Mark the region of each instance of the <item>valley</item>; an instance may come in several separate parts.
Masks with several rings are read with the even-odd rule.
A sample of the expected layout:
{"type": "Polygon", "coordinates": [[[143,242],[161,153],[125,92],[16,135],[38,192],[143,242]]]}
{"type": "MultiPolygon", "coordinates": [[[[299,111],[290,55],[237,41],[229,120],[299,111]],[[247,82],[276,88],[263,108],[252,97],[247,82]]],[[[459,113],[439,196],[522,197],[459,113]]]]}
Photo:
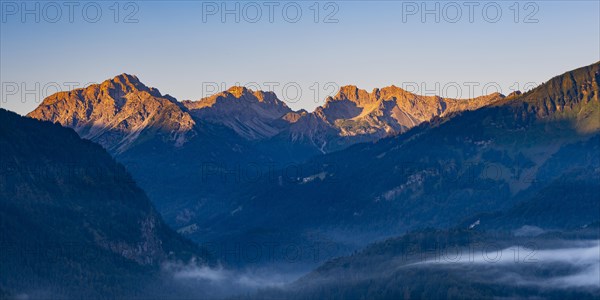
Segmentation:
{"type": "Polygon", "coordinates": [[[51,95],[25,118],[2,109],[1,147],[2,245],[12,245],[2,256],[2,295],[25,293],[34,297],[84,297],[102,294],[150,298],[199,296],[206,298],[238,297],[247,298],[487,298],[491,296],[563,298],[597,298],[600,289],[588,279],[596,275],[594,255],[599,240],[600,106],[599,98],[600,62],[562,74],[527,92],[459,100],[414,95],[393,86],[368,92],[347,85],[313,112],[293,111],[273,93],[235,87],[202,100],[181,102],[141,83],[137,77],[125,74],[89,87],[51,95]],[[538,254],[533,270],[517,263],[524,257],[504,256],[498,265],[487,264],[488,246],[504,253],[538,254]],[[469,253],[465,260],[432,263],[451,249],[469,253]],[[89,277],[98,278],[90,289],[73,290],[89,277]],[[572,255],[583,255],[584,262],[572,262],[572,255]],[[543,281],[555,282],[556,288],[544,286],[543,281]],[[63,277],[52,276],[59,269],[63,277]]]}

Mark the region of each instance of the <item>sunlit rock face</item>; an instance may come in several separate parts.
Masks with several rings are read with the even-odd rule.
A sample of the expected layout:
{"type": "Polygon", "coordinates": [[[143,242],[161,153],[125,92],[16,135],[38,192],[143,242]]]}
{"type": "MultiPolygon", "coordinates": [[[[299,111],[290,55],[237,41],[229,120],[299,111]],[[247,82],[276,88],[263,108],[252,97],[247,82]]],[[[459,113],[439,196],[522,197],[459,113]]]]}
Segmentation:
{"type": "Polygon", "coordinates": [[[272,92],[254,91],[241,87],[235,86],[226,91],[195,101],[183,101],[184,105],[194,117],[207,121],[222,124],[232,129],[238,134],[248,140],[253,140],[269,138],[281,131],[283,124],[279,121],[287,114],[293,111],[272,92]]]}
{"type": "Polygon", "coordinates": [[[134,76],[123,74],[112,79],[83,88],[54,94],[45,99],[42,104],[27,116],[53,122],[75,129],[82,137],[99,143],[112,152],[120,153],[126,150],[143,136],[157,136],[164,140],[179,146],[185,144],[188,139],[194,135],[194,120],[177,101],[167,95],[163,96],[157,89],[147,87],[134,76]]]}
{"type": "Polygon", "coordinates": [[[342,149],[357,142],[374,141],[384,137],[401,133],[436,116],[443,116],[453,112],[476,109],[504,98],[501,94],[493,94],[472,99],[463,100],[443,98],[436,96],[418,96],[394,86],[374,90],[370,93],[351,85],[341,87],[336,97],[329,97],[324,105],[309,113],[303,110],[293,111],[272,92],[256,91],[237,86],[211,96],[195,101],[187,100],[180,102],[168,95],[162,95],[156,88],[146,87],[136,76],[122,74],[109,80],[83,88],[54,94],[45,99],[42,104],[28,115],[33,118],[55,122],[74,129],[83,137],[98,142],[113,153],[123,153],[138,141],[156,138],[180,148],[197,134],[199,123],[211,123],[229,128],[244,140],[255,141],[293,142],[312,149],[312,153],[329,152],[342,149]]]}
{"type": "Polygon", "coordinates": [[[411,93],[395,86],[391,86],[380,89],[375,89],[370,93],[355,86],[350,85],[341,87],[340,91],[333,97],[329,97],[324,105],[318,108],[312,113],[304,115],[291,125],[286,132],[292,141],[301,141],[315,145],[320,151],[325,153],[342,149],[355,143],[374,141],[392,135],[396,135],[435,117],[441,117],[455,112],[477,109],[503,99],[503,95],[496,93],[471,99],[453,99],[434,96],[422,96],[411,93]]]}

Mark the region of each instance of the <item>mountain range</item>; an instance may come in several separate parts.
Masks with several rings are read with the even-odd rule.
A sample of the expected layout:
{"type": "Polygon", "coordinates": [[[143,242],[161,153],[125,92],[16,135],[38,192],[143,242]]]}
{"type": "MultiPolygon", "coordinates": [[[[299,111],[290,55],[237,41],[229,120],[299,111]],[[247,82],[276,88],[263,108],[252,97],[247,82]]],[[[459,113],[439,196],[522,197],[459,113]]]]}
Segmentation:
{"type": "Polygon", "coordinates": [[[436,96],[418,96],[394,86],[374,90],[370,93],[355,86],[343,86],[334,97],[328,97],[325,104],[311,113],[304,111],[293,111],[272,92],[254,91],[238,86],[199,100],[178,102],[171,96],[162,94],[155,88],[148,88],[136,76],[122,74],[104,82],[68,92],[59,92],[48,97],[28,116],[74,128],[82,137],[98,142],[113,153],[121,153],[136,144],[145,142],[143,137],[161,135],[162,139],[176,147],[182,147],[196,134],[197,124],[206,122],[226,126],[244,140],[286,139],[288,143],[301,143],[309,145],[320,152],[325,153],[340,149],[361,141],[374,141],[384,137],[401,133],[436,116],[442,116],[459,111],[476,109],[504,98],[502,94],[497,93],[472,99],[463,100],[443,98],[436,96]]]}
{"type": "Polygon", "coordinates": [[[233,87],[223,92],[195,101],[177,101],[169,95],[163,95],[155,88],[146,87],[136,76],[123,74],[102,83],[71,91],[57,93],[48,97],[27,116],[72,128],[82,137],[98,143],[104,147],[131,172],[135,180],[146,192],[170,225],[187,232],[194,228],[192,219],[206,219],[229,211],[230,204],[224,201],[231,192],[251,181],[272,175],[273,170],[294,166],[312,157],[343,149],[360,142],[373,142],[385,137],[399,134],[434,117],[447,116],[462,110],[475,109],[504,99],[504,95],[496,94],[466,100],[448,99],[435,96],[419,96],[393,86],[375,90],[369,93],[354,86],[343,86],[335,97],[328,98],[323,106],[310,113],[303,111],[293,111],[272,92],[253,91],[243,87],[233,87]]]}
{"type": "Polygon", "coordinates": [[[366,243],[404,232],[429,226],[445,228],[483,212],[492,213],[506,210],[523,214],[520,222],[502,223],[496,218],[479,220],[482,226],[492,227],[489,223],[512,230],[525,225],[555,228],[582,226],[596,220],[600,209],[599,203],[589,197],[599,190],[600,162],[597,155],[600,129],[600,105],[599,100],[600,64],[596,63],[561,75],[526,93],[507,98],[479,110],[462,112],[449,117],[436,118],[400,135],[369,143],[355,145],[344,150],[316,157],[297,167],[311,172],[303,176],[274,180],[270,178],[244,185],[230,193],[230,208],[215,218],[199,220],[198,227],[206,229],[197,233],[197,239],[215,239],[223,243],[230,241],[246,243],[284,237],[288,243],[307,245],[324,240],[345,251],[362,247],[366,243]]]}
{"type": "Polygon", "coordinates": [[[277,233],[288,237],[305,235],[309,232],[352,248],[357,243],[345,241],[346,235],[354,236],[358,230],[368,236],[367,241],[423,225],[446,226],[477,212],[504,209],[530,197],[561,176],[566,169],[598,163],[586,154],[566,163],[557,157],[566,145],[585,140],[598,132],[598,63],[556,77],[525,94],[515,93],[507,97],[497,94],[466,100],[418,96],[393,86],[369,92],[347,85],[312,113],[292,111],[271,92],[252,91],[240,86],[200,100],[180,102],[140,83],[137,77],[123,74],[101,84],[50,96],[28,116],[54,122],[73,128],[83,137],[100,143],[131,171],[134,178],[146,191],[168,223],[198,242],[253,240],[251,232],[270,232],[274,225],[277,233]]]}
{"type": "MultiPolygon", "coordinates": [[[[183,252],[182,259],[197,255],[208,262],[214,258],[228,267],[263,266],[277,264],[323,265],[288,287],[292,293],[268,290],[258,298],[348,298],[435,298],[442,297],[487,298],[492,296],[527,297],[541,294],[550,298],[593,298],[599,295],[595,285],[584,291],[567,288],[551,293],[537,286],[519,286],[491,281],[497,274],[517,274],[537,282],[544,279],[562,280],[588,267],[563,261],[534,268],[436,268],[414,271],[411,258],[407,264],[388,263],[406,254],[402,245],[424,246],[439,243],[464,248],[476,242],[494,243],[511,250],[515,242],[532,241],[544,246],[544,252],[570,245],[582,246],[577,239],[586,239],[584,251],[595,251],[589,240],[597,239],[600,204],[596,199],[600,191],[600,62],[558,75],[526,93],[496,94],[465,100],[415,95],[394,86],[369,92],[347,85],[313,112],[293,111],[273,93],[238,87],[195,101],[179,101],[141,83],[137,77],[124,74],[99,84],[50,96],[27,117],[71,127],[83,140],[60,126],[10,115],[5,119],[50,128],[63,133],[35,134],[2,132],[9,145],[22,136],[32,139],[25,144],[43,147],[44,136],[70,135],[70,139],[54,141],[55,153],[44,148],[36,150],[16,149],[9,156],[18,170],[28,170],[27,161],[48,161],[80,155],[106,157],[102,164],[132,173],[110,184],[123,185],[140,193],[133,197],[146,214],[155,215],[150,200],[169,227],[212,252],[204,256],[155,217],[154,227],[165,231],[150,244],[183,252]],[[240,255],[241,248],[259,252],[251,255],[240,255]],[[469,280],[460,282],[461,271],[467,271],[469,280]],[[82,143],[96,150],[77,150],[82,143]],[[114,160],[93,142],[103,146],[114,160]],[[362,277],[351,274],[377,274],[362,277]],[[73,150],[57,153],[66,147],[73,150]]],[[[165,261],[165,251],[150,247],[152,255],[141,250],[123,258],[143,267],[165,261]]],[[[31,201],[26,193],[32,189],[22,180],[12,184],[14,193],[6,197],[31,201]]],[[[109,225],[98,223],[90,227],[127,226],[126,232],[139,232],[133,217],[109,225]]],[[[93,191],[83,175],[70,190],[93,191]]],[[[122,209],[111,205],[98,209],[98,215],[113,215],[122,209]]],[[[45,199],[46,190],[34,193],[36,199],[45,199]]],[[[107,245],[90,239],[92,249],[107,245]]],[[[20,227],[6,222],[9,233],[20,227]]],[[[88,228],[83,219],[73,219],[84,224],[71,227],[88,228]]],[[[72,210],[79,211],[87,206],[77,203],[72,210]]],[[[117,245],[131,245],[139,236],[117,245]]],[[[123,238],[107,236],[106,241],[118,241],[123,238]]],[[[106,190],[85,198],[101,197],[106,190]]],[[[50,203],[64,203],[55,197],[50,203]]]]}

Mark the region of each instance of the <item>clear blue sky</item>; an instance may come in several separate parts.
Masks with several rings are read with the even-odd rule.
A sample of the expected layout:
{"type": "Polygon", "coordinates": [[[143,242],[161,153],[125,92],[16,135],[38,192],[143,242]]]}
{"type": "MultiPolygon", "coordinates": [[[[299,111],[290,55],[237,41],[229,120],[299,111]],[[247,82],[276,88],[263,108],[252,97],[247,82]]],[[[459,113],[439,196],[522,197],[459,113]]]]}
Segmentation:
{"type": "MultiPolygon", "coordinates": [[[[457,96],[456,85],[462,86],[461,97],[467,97],[468,89],[465,83],[476,82],[475,95],[484,93],[482,86],[488,83],[497,83],[506,95],[517,81],[522,89],[527,82],[540,83],[555,75],[600,60],[600,9],[598,1],[543,1],[527,7],[523,1],[519,3],[519,22],[515,22],[514,1],[499,2],[502,15],[494,24],[495,7],[489,7],[485,17],[482,7],[488,2],[481,2],[474,8],[473,23],[469,19],[469,7],[458,1],[462,16],[456,17],[456,7],[440,1],[440,22],[436,23],[433,13],[421,22],[421,1],[409,2],[379,1],[338,1],[327,7],[320,1],[319,23],[315,21],[313,1],[299,3],[303,14],[295,24],[283,18],[284,1],[274,8],[273,23],[269,22],[269,7],[258,1],[262,16],[256,23],[247,22],[256,17],[256,7],[240,1],[240,22],[236,23],[232,14],[222,23],[220,2],[170,1],[135,2],[133,7],[120,2],[118,22],[114,22],[115,8],[112,1],[98,2],[103,14],[96,23],[85,21],[83,11],[84,2],[73,8],[73,24],[69,20],[69,8],[63,5],[57,18],[57,8],[40,1],[39,23],[35,22],[36,13],[22,16],[21,7],[3,1],[0,28],[2,107],[24,114],[34,109],[42,98],[59,88],[67,89],[70,82],[82,84],[102,81],[124,72],[137,75],[143,82],[179,99],[198,99],[210,92],[215,82],[226,87],[239,83],[268,89],[269,82],[280,83],[274,89],[292,108],[314,110],[336,86],[351,84],[369,90],[394,84],[401,86],[418,84],[420,94],[442,93],[446,96],[457,96]],[[324,23],[322,19],[335,10],[336,23],[324,23]],[[122,22],[135,8],[136,23],[122,22]],[[205,15],[214,4],[220,9],[215,15],[205,15]],[[302,95],[298,101],[293,85],[302,88],[302,95]],[[414,4],[419,8],[415,15],[408,15],[414,4]],[[283,94],[282,87],[287,84],[288,94],[283,94]],[[523,23],[535,19],[538,23],[523,23]]],[[[87,6],[87,19],[95,19],[95,6],[87,6]]],[[[294,6],[288,4],[287,19],[295,18],[294,6]]],[[[426,2],[427,8],[435,9],[435,2],[426,2]]],[[[28,2],[29,8],[35,8],[35,2],[28,2]]],[[[228,2],[228,8],[234,8],[234,2],[228,2]]]]}

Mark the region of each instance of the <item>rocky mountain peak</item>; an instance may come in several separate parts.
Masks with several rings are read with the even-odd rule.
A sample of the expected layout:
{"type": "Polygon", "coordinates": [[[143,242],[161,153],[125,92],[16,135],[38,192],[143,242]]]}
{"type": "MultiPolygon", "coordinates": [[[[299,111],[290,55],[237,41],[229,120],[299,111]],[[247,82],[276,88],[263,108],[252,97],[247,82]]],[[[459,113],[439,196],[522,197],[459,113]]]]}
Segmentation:
{"type": "Polygon", "coordinates": [[[139,78],[135,75],[131,75],[126,73],[122,73],[122,74],[115,76],[111,81],[124,84],[131,85],[141,85],[145,86],[144,84],[140,82],[139,78]]]}
{"type": "Polygon", "coordinates": [[[242,100],[248,102],[263,102],[269,104],[283,104],[283,102],[279,100],[274,92],[270,91],[265,91],[259,90],[255,91],[246,87],[242,86],[233,86],[224,92],[217,94],[226,98],[238,100],[242,100]]]}
{"type": "Polygon", "coordinates": [[[236,98],[240,98],[244,95],[246,95],[250,93],[250,90],[243,86],[233,86],[226,90],[226,92],[232,95],[236,98]]]}
{"type": "Polygon", "coordinates": [[[186,142],[193,133],[193,127],[195,123],[192,118],[172,96],[162,96],[158,89],[149,87],[144,84],[135,76],[127,74],[122,74],[98,84],[94,84],[87,87],[66,92],[58,92],[46,98],[40,106],[28,114],[29,117],[58,123],[75,129],[82,137],[96,141],[112,152],[122,152],[135,143],[141,135],[160,135],[162,139],[177,146],[186,142]]]}
{"type": "Polygon", "coordinates": [[[328,98],[329,101],[334,101],[347,100],[355,103],[359,106],[370,103],[376,101],[369,92],[363,89],[359,89],[356,85],[347,85],[341,87],[337,94],[332,98],[328,98]]]}
{"type": "Polygon", "coordinates": [[[191,110],[197,110],[207,108],[211,108],[219,110],[237,110],[250,105],[258,105],[264,109],[271,110],[269,109],[282,110],[286,112],[291,111],[283,101],[279,100],[275,93],[270,91],[254,91],[242,86],[233,86],[225,91],[206,97],[196,101],[183,101],[184,106],[191,110]]]}
{"type": "Polygon", "coordinates": [[[201,99],[197,101],[184,101],[183,104],[195,118],[222,125],[228,127],[246,139],[251,140],[262,139],[274,136],[281,130],[278,123],[284,115],[293,111],[272,92],[254,91],[242,86],[233,86],[227,90],[201,99]]]}
{"type": "Polygon", "coordinates": [[[151,95],[155,97],[162,97],[158,89],[149,87],[142,83],[137,76],[124,73],[107,80],[106,80],[100,84],[100,91],[108,93],[112,98],[116,100],[123,99],[127,94],[135,92],[147,92],[151,95]]]}
{"type": "Polygon", "coordinates": [[[356,106],[361,107],[369,106],[374,104],[381,100],[386,100],[399,99],[416,96],[416,95],[406,91],[401,88],[394,85],[382,88],[374,88],[371,93],[354,85],[347,85],[341,87],[337,94],[333,97],[328,97],[326,102],[341,101],[346,100],[356,104],[356,106]]]}
{"type": "Polygon", "coordinates": [[[373,90],[393,91],[400,92],[406,92],[405,90],[393,84],[392,85],[384,87],[380,89],[377,88],[373,90]]]}

